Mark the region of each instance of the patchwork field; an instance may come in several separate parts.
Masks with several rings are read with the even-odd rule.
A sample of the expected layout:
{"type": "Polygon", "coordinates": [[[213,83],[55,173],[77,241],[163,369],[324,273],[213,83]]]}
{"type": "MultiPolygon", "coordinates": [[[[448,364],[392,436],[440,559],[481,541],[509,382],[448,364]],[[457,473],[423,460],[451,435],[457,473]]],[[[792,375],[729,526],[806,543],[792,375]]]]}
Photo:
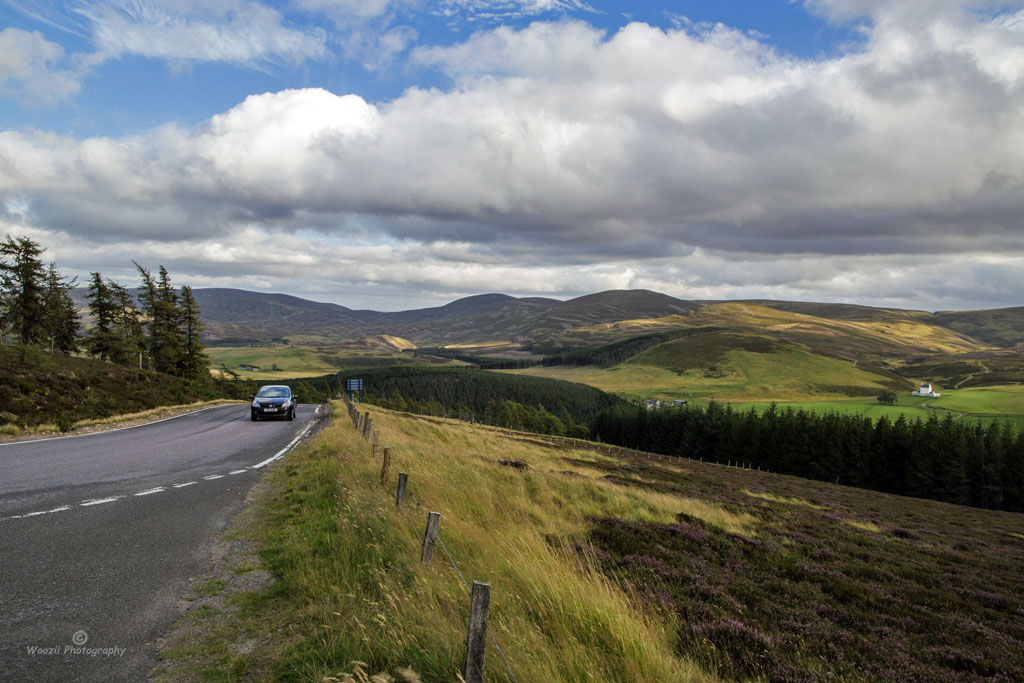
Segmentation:
{"type": "Polygon", "coordinates": [[[205,678],[339,679],[352,670],[354,660],[369,674],[409,667],[425,680],[452,680],[461,669],[469,595],[461,578],[491,582],[490,630],[500,644],[508,665],[488,643],[486,680],[552,681],[825,680],[1020,680],[1024,675],[1024,603],[1019,588],[1024,557],[1022,515],[987,511],[858,490],[707,463],[636,458],[438,419],[403,416],[367,406],[391,455],[391,483],[399,471],[409,472],[410,505],[396,510],[393,486],[381,487],[381,464],[343,415],[310,446],[291,453],[272,474],[273,495],[261,522],[264,567],[281,579],[266,596],[246,596],[242,608],[210,637],[214,645],[168,654],[191,664],[205,678]],[[427,510],[441,512],[441,548],[429,567],[418,562],[427,510]],[[245,654],[222,644],[241,640],[258,643],[245,654]]]}
{"type": "Polygon", "coordinates": [[[415,347],[412,343],[404,339],[387,335],[381,335],[357,341],[328,343],[310,341],[305,343],[275,344],[208,348],[212,369],[217,372],[223,364],[244,379],[286,379],[317,376],[336,372],[345,368],[436,363],[462,365],[454,361],[440,361],[403,354],[403,350],[415,347]],[[258,371],[248,369],[244,366],[259,367],[258,371]]]}

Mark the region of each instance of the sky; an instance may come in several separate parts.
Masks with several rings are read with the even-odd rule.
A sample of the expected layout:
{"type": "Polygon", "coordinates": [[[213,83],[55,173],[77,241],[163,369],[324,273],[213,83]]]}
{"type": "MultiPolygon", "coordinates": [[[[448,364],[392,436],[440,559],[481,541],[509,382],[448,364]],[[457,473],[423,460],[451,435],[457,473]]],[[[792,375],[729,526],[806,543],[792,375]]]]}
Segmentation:
{"type": "Polygon", "coordinates": [[[86,281],[93,271],[132,287],[138,279],[132,262],[168,268],[175,284],[279,292],[376,311],[413,309],[489,292],[564,299],[610,289],[650,289],[685,299],[772,299],[843,302],[934,311],[1024,306],[1024,0],[703,0],[595,2],[584,0],[0,0],[0,234],[25,235],[41,243],[62,273],[86,281]]]}

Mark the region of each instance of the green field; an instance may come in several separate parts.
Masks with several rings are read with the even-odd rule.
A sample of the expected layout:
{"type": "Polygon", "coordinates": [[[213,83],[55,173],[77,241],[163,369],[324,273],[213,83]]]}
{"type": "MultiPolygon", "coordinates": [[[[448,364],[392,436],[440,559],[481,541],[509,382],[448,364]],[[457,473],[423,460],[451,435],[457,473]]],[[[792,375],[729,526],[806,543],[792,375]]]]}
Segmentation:
{"type": "MultiPolygon", "coordinates": [[[[1006,421],[1018,428],[1024,428],[1024,386],[1008,386],[958,390],[945,393],[938,399],[931,399],[906,395],[899,397],[896,405],[882,405],[874,398],[868,397],[823,401],[777,401],[776,406],[812,411],[820,414],[833,411],[844,413],[856,413],[874,419],[884,416],[895,421],[901,414],[910,419],[918,418],[925,419],[934,414],[941,418],[950,413],[956,420],[965,419],[988,424],[994,421],[1006,421]]],[[[726,401],[736,407],[766,409],[772,402],[758,401],[750,402],[726,401]]]]}
{"type": "Polygon", "coordinates": [[[207,349],[213,369],[219,369],[223,364],[243,378],[250,379],[263,379],[305,377],[325,374],[337,371],[338,366],[331,363],[329,358],[319,347],[309,346],[274,345],[253,347],[220,347],[207,349]],[[238,369],[242,365],[258,366],[262,371],[256,372],[238,369]],[[269,370],[276,365],[280,371],[269,370]]]}

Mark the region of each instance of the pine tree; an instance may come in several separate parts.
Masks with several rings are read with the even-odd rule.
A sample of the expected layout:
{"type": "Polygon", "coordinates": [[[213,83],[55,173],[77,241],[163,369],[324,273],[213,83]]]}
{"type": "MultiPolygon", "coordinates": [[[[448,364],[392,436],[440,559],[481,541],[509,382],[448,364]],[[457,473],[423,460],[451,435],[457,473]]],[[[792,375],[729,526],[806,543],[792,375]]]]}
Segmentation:
{"type": "Polygon", "coordinates": [[[94,321],[94,328],[92,334],[88,336],[87,346],[90,353],[102,360],[112,360],[117,351],[117,343],[115,327],[116,323],[116,305],[114,301],[112,291],[99,272],[92,272],[88,290],[89,311],[94,321]]]}
{"type": "Polygon", "coordinates": [[[37,243],[26,237],[13,238],[7,234],[5,241],[0,244],[0,323],[26,345],[38,345],[44,341],[46,334],[44,315],[46,272],[40,257],[44,249],[37,243]]]}
{"type": "Polygon", "coordinates": [[[133,260],[134,264],[139,272],[142,279],[138,295],[141,312],[146,320],[146,331],[143,346],[155,370],[155,360],[159,346],[159,337],[156,323],[158,295],[156,283],[149,271],[133,260]]]}
{"type": "Polygon", "coordinates": [[[133,297],[126,287],[112,281],[108,281],[114,313],[114,329],[115,347],[112,351],[112,361],[122,364],[134,365],[139,353],[143,350],[144,338],[141,320],[133,297]]]}
{"type": "Polygon", "coordinates": [[[142,278],[139,296],[142,311],[147,320],[146,347],[154,369],[159,372],[171,374],[181,374],[180,365],[183,353],[179,330],[179,319],[178,296],[171,284],[169,274],[162,265],[159,270],[159,280],[154,279],[150,272],[133,260],[142,278]]]}
{"type": "Polygon", "coordinates": [[[209,359],[201,342],[201,335],[203,328],[200,311],[191,287],[186,285],[181,288],[181,302],[179,316],[182,345],[181,376],[193,380],[208,375],[209,359]]]}
{"type": "Polygon", "coordinates": [[[78,346],[78,336],[80,329],[79,317],[73,300],[70,293],[76,285],[77,277],[67,281],[58,274],[55,264],[51,262],[46,273],[46,285],[44,299],[44,323],[50,349],[67,354],[74,352],[78,346]]]}
{"type": "Polygon", "coordinates": [[[156,370],[170,374],[181,375],[182,360],[184,353],[180,331],[181,326],[178,294],[170,282],[168,271],[161,265],[159,269],[159,278],[157,288],[158,297],[156,309],[158,314],[154,319],[154,324],[157,328],[160,342],[155,358],[156,370]]]}

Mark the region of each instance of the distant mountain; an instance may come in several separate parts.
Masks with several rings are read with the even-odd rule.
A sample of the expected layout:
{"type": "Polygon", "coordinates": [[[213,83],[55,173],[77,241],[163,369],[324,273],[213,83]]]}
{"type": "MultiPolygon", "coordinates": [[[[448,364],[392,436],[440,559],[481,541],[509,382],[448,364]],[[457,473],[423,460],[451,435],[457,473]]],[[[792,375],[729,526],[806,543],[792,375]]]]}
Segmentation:
{"type": "MultiPolygon", "coordinates": [[[[511,345],[603,343],[656,328],[713,325],[741,329],[771,327],[770,336],[828,350],[850,357],[880,351],[884,356],[920,352],[967,353],[994,346],[1009,349],[1024,343],[1024,307],[974,311],[931,312],[844,304],[758,300],[724,302],[683,300],[648,290],[612,290],[563,301],[539,297],[516,298],[499,292],[467,297],[442,306],[395,312],[356,310],[337,304],[312,301],[293,296],[224,288],[202,288],[193,290],[203,315],[208,342],[213,344],[254,342],[309,337],[350,342],[377,335],[393,335],[423,346],[504,341],[511,345]],[[838,347],[828,340],[843,338],[838,347]],[[771,309],[781,315],[772,321],[771,309]]],[[[73,294],[80,308],[87,308],[85,288],[78,288],[73,294]]]]}
{"type": "Polygon", "coordinates": [[[236,289],[218,288],[194,289],[195,297],[203,316],[206,336],[211,342],[279,339],[297,335],[348,337],[365,323],[364,318],[351,309],[336,304],[315,302],[284,294],[268,294],[236,289]]]}
{"type": "Polygon", "coordinates": [[[521,332],[533,336],[545,336],[566,329],[604,323],[613,323],[627,320],[659,318],[675,315],[689,315],[700,308],[700,304],[682,300],[663,294],[647,290],[613,290],[584,296],[563,302],[557,302],[550,306],[521,332]]]}
{"type": "Polygon", "coordinates": [[[399,336],[421,345],[436,345],[504,340],[520,343],[545,339],[571,328],[632,319],[688,314],[696,310],[699,305],[654,292],[640,290],[603,292],[566,301],[536,297],[518,298],[502,294],[487,294],[463,298],[440,307],[394,312],[354,310],[339,305],[319,303],[281,294],[265,294],[233,289],[196,289],[195,296],[202,312],[208,339],[214,343],[230,340],[268,340],[299,336],[315,336],[338,339],[354,339],[383,334],[399,336]]]}

